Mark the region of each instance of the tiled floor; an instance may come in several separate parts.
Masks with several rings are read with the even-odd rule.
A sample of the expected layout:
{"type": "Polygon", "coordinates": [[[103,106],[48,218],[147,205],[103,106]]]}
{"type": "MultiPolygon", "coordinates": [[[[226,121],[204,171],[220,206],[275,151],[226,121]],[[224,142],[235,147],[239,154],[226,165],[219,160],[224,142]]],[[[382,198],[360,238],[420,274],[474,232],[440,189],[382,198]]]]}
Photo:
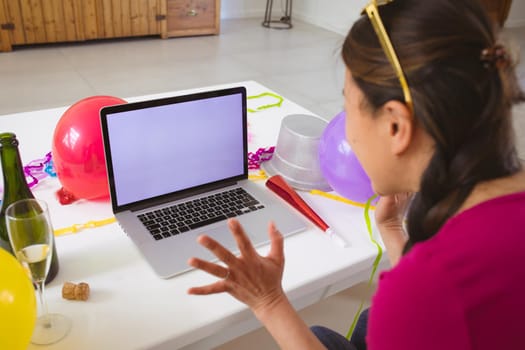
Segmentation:
{"type": "MultiPolygon", "coordinates": [[[[261,27],[258,19],[222,20],[221,34],[217,36],[194,37],[163,40],[156,38],[146,38],[25,47],[16,47],[13,52],[0,53],[0,115],[30,110],[69,105],[84,97],[99,94],[107,94],[124,98],[134,96],[243,80],[256,80],[329,120],[342,109],[341,89],[344,67],[339,55],[339,49],[343,39],[341,35],[304,23],[295,21],[293,30],[271,30],[261,27]]],[[[521,56],[525,59],[525,27],[508,29],[505,34],[521,49],[521,56]]],[[[523,106],[520,112],[522,117],[516,118],[519,135],[525,135],[525,111],[523,106]]],[[[525,63],[521,62],[519,69],[522,84],[525,85],[525,63]]],[[[525,137],[518,137],[521,155],[525,155],[525,137]]]]}
{"type": "Polygon", "coordinates": [[[12,52],[0,54],[0,115],[21,111],[68,105],[84,97],[96,94],[108,94],[124,98],[139,95],[245,80],[255,80],[276,90],[288,98],[327,118],[336,114],[342,107],[341,92],[343,68],[338,52],[342,39],[341,35],[310,25],[297,22],[293,30],[276,31],[263,28],[256,19],[222,21],[221,35],[162,40],[158,38],[128,39],[33,47],[18,47],[12,52]]]}
{"type": "MultiPolygon", "coordinates": [[[[342,109],[341,89],[344,69],[338,51],[343,39],[341,35],[304,23],[295,21],[293,30],[271,30],[260,27],[260,19],[223,20],[220,36],[182,38],[163,40],[156,38],[118,40],[17,48],[12,52],[0,54],[0,132],[2,115],[24,111],[69,105],[82,98],[93,95],[106,94],[125,98],[134,96],[244,80],[255,80],[329,120],[342,109]]],[[[346,333],[361,299],[368,296],[369,292],[363,284],[344,291],[300,312],[308,324],[323,324],[346,333]]],[[[251,350],[277,348],[264,330],[259,330],[220,346],[222,350],[251,348],[251,350]]],[[[525,159],[525,106],[521,106],[514,114],[520,155],[525,159]]],[[[521,46],[522,62],[525,60],[525,27],[506,30],[505,34],[517,45],[521,46]]],[[[525,87],[525,61],[518,68],[521,84],[525,87]]]]}

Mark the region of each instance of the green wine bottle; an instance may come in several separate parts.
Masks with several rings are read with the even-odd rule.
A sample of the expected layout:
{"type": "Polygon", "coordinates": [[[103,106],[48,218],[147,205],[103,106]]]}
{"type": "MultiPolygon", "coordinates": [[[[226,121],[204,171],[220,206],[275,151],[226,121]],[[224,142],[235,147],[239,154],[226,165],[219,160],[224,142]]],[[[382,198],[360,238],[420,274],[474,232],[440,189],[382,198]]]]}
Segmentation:
{"type": "MultiPolygon", "coordinates": [[[[27,183],[22,164],[18,148],[18,141],[14,133],[6,132],[0,134],[0,158],[4,182],[3,192],[3,197],[0,209],[0,247],[6,250],[10,253],[14,255],[10,244],[6,224],[5,212],[8,206],[12,203],[21,199],[34,198],[34,197],[27,183]]],[[[53,245],[51,264],[46,280],[47,283],[54,279],[59,270],[58,256],[56,252],[56,244],[53,245]]]]}

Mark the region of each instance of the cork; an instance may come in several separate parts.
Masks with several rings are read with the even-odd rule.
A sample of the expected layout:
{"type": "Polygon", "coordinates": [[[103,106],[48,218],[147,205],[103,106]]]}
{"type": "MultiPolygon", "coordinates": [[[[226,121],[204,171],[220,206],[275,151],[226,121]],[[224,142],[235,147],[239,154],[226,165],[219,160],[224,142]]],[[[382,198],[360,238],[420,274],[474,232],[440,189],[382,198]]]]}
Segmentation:
{"type": "Polygon", "coordinates": [[[62,289],[62,298],[69,300],[73,300],[86,301],[89,297],[90,291],[89,284],[82,282],[77,284],[70,282],[65,282],[62,289]]]}

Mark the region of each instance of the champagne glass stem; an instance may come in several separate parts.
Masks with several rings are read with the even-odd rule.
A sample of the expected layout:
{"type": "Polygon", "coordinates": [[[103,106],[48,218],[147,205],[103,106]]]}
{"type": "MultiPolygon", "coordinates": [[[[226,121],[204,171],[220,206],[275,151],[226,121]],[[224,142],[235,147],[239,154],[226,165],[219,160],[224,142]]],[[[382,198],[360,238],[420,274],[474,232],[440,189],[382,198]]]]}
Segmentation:
{"type": "Polygon", "coordinates": [[[37,289],[42,312],[42,319],[43,319],[45,323],[44,327],[48,328],[51,327],[51,322],[49,317],[48,316],[48,309],[46,300],[44,295],[45,291],[45,279],[43,279],[35,283],[37,287],[37,289]]]}
{"type": "Polygon", "coordinates": [[[36,287],[39,301],[40,315],[35,322],[31,342],[37,345],[47,345],[56,343],[65,337],[71,329],[71,320],[63,315],[55,313],[49,313],[45,292],[45,280],[50,268],[50,263],[54,249],[53,230],[50,222],[47,204],[41,200],[33,199],[24,199],[13,203],[6,209],[6,222],[11,245],[19,260],[28,271],[31,278],[36,287]]]}

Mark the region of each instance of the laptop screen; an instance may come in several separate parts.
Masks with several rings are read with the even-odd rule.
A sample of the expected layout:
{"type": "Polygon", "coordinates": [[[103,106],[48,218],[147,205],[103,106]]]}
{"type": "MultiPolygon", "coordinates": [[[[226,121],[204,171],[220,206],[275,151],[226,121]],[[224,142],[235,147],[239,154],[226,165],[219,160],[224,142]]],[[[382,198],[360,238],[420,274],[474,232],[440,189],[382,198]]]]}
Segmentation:
{"type": "Polygon", "coordinates": [[[114,205],[121,206],[231,178],[245,175],[246,141],[246,118],[244,89],[222,95],[203,93],[148,102],[109,107],[102,114],[103,132],[108,133],[105,137],[106,158],[109,154],[108,174],[113,187],[112,200],[114,205]]]}

